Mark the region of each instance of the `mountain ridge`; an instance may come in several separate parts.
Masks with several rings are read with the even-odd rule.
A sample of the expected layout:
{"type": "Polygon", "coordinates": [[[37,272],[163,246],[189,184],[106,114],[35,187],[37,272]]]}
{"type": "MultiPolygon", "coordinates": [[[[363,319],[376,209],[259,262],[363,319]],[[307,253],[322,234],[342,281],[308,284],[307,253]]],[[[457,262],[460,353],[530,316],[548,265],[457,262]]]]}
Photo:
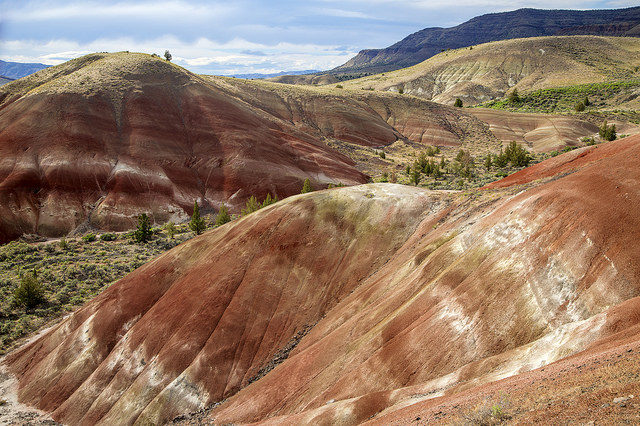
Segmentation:
{"type": "Polygon", "coordinates": [[[415,65],[444,50],[461,48],[492,41],[516,38],[571,34],[640,36],[640,6],[622,9],[596,10],[582,11],[564,10],[520,9],[511,12],[493,13],[476,17],[457,26],[449,28],[426,28],[410,35],[404,39],[384,49],[365,49],[344,64],[328,72],[332,74],[367,73],[379,73],[415,65]]]}
{"type": "Polygon", "coordinates": [[[0,60],[0,76],[8,77],[15,80],[29,75],[40,70],[50,67],[51,66],[43,64],[37,63],[29,63],[11,62],[0,60]]]}
{"type": "Polygon", "coordinates": [[[344,87],[359,89],[387,90],[406,93],[441,103],[452,105],[457,97],[466,105],[473,105],[502,97],[514,88],[522,92],[583,84],[640,79],[640,73],[636,64],[640,61],[640,37],[564,36],[537,37],[495,41],[474,46],[442,52],[412,67],[343,82],[344,87]]]}

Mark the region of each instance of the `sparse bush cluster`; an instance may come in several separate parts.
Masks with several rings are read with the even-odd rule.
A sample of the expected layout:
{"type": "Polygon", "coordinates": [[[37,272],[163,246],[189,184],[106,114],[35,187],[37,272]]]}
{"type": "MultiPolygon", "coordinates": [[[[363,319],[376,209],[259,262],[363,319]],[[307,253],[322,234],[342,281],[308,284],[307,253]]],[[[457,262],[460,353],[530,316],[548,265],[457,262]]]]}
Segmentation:
{"type": "MultiPolygon", "coordinates": [[[[261,204],[258,202],[256,197],[252,195],[247,201],[244,209],[241,210],[241,215],[245,216],[267,206],[278,202],[278,196],[272,197],[270,193],[267,193],[267,195],[261,204]]],[[[305,183],[309,180],[307,179],[305,183]]],[[[304,192],[304,185],[303,190],[304,192]]]]}
{"type": "Polygon", "coordinates": [[[532,159],[531,156],[527,150],[519,145],[513,140],[503,151],[502,148],[500,154],[495,155],[492,160],[488,160],[489,165],[494,164],[496,167],[503,168],[510,164],[513,167],[527,167],[532,159]]]}
{"type": "Polygon", "coordinates": [[[160,229],[149,242],[143,245],[133,243],[133,231],[128,238],[118,238],[109,241],[101,237],[88,244],[81,238],[62,238],[58,241],[35,245],[19,242],[13,242],[0,246],[0,355],[11,349],[13,342],[36,330],[49,321],[79,307],[109,285],[161,253],[190,238],[186,224],[178,226],[179,237],[170,240],[160,229]]]}

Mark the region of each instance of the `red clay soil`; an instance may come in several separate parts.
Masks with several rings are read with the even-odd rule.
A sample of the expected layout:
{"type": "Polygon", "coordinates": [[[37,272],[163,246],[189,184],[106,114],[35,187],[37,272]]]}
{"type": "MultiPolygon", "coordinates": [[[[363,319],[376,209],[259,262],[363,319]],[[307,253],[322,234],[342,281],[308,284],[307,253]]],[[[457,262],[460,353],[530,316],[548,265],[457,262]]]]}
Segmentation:
{"type": "MultiPolygon", "coordinates": [[[[530,185],[446,195],[388,183],[325,191],[292,198],[187,242],[124,278],[40,339],[8,355],[4,362],[19,381],[19,399],[53,414],[53,419],[72,424],[106,424],[157,423],[216,404],[206,415],[217,424],[256,422],[294,424],[355,424],[380,418],[409,422],[431,409],[428,404],[402,415],[405,407],[453,392],[458,393],[542,367],[574,355],[594,356],[637,341],[640,327],[640,247],[637,243],[640,224],[640,136],[596,148],[608,154],[561,172],[546,179],[530,180],[530,185]]],[[[638,376],[635,361],[607,374],[638,376]]],[[[614,391],[625,397],[636,390],[624,383],[614,391]]]]}
{"type": "Polygon", "coordinates": [[[293,197],[190,241],[117,283],[35,343],[13,353],[7,359],[10,369],[22,379],[18,395],[21,400],[53,412],[53,418],[68,424],[127,424],[137,420],[156,423],[230,396],[246,385],[301,331],[315,324],[395,252],[419,222],[425,205],[440,206],[440,198],[410,187],[378,185],[326,191],[309,197],[293,197]]]}
{"type": "Polygon", "coordinates": [[[638,143],[638,137],[629,137],[613,143],[608,143],[586,147],[574,150],[559,156],[553,157],[545,161],[524,169],[498,181],[486,185],[483,189],[499,188],[503,188],[516,185],[526,184],[536,180],[573,173],[578,170],[591,163],[598,162],[609,157],[619,154],[626,151],[638,143]]]}

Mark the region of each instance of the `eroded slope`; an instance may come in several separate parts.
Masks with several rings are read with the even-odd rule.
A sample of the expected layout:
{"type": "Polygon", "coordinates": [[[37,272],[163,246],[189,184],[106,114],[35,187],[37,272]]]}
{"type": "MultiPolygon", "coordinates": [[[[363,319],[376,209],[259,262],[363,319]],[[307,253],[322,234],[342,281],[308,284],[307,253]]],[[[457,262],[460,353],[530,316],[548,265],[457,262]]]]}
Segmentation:
{"type": "Polygon", "coordinates": [[[640,200],[637,171],[640,137],[611,144],[609,154],[565,172],[513,195],[493,193],[500,198],[490,202],[491,192],[466,199],[454,209],[428,217],[397,255],[324,318],[300,344],[289,359],[261,381],[245,389],[213,411],[212,417],[218,422],[258,421],[274,415],[273,422],[359,423],[396,404],[402,406],[443,394],[450,388],[476,385],[533,369],[585,349],[595,341],[620,330],[614,324],[637,324],[638,309],[618,310],[610,317],[610,309],[640,295],[640,269],[634,260],[640,254],[633,242],[640,225],[640,218],[634,207],[640,200]]]}
{"type": "Polygon", "coordinates": [[[5,362],[20,380],[20,399],[52,413],[55,419],[74,424],[156,422],[221,401],[210,414],[216,423],[250,422],[352,424],[387,415],[414,403],[528,371],[584,350],[622,331],[628,339],[637,335],[640,286],[639,247],[635,242],[640,224],[640,137],[633,137],[569,154],[535,165],[540,176],[511,181],[525,185],[446,195],[387,183],[326,191],[292,198],[184,244],[120,281],[41,339],[11,354],[5,362]],[[274,361],[284,348],[291,351],[281,365],[274,361]]]}
{"type": "Polygon", "coordinates": [[[101,424],[157,423],[231,396],[261,375],[260,371],[273,362],[276,354],[315,324],[374,271],[381,267],[414,230],[426,211],[444,209],[445,203],[441,196],[405,186],[374,185],[327,191],[288,199],[186,243],[123,279],[47,334],[44,339],[9,356],[8,362],[13,372],[24,378],[19,393],[21,400],[53,412],[53,417],[68,424],[101,424]]]}
{"type": "Polygon", "coordinates": [[[187,219],[195,200],[205,207],[217,209],[223,202],[236,211],[251,194],[261,199],[269,192],[282,198],[299,192],[302,180],[308,177],[318,186],[341,182],[348,185],[365,182],[367,177],[355,169],[350,159],[330,149],[316,137],[300,131],[290,124],[267,115],[238,99],[230,98],[202,79],[158,58],[137,54],[122,53],[89,55],[3,86],[0,109],[0,243],[26,233],[38,233],[49,236],[63,235],[84,223],[103,229],[120,230],[134,226],[136,216],[145,211],[158,223],[187,219]]]}

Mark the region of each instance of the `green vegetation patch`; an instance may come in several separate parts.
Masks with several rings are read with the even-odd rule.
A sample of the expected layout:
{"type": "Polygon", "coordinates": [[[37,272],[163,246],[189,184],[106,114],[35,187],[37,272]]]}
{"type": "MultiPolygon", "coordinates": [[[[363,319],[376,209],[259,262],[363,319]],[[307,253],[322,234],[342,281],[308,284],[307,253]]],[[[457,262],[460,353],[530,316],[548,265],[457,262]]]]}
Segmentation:
{"type": "Polygon", "coordinates": [[[634,92],[640,89],[640,80],[627,80],[610,82],[586,84],[538,90],[525,94],[519,94],[518,99],[513,99],[512,96],[488,102],[477,106],[519,112],[551,113],[556,112],[589,111],[609,106],[609,101],[624,95],[632,96],[634,92]]]}
{"type": "Polygon", "coordinates": [[[28,244],[24,242],[12,242],[0,247],[0,354],[6,353],[18,339],[24,337],[57,318],[80,307],[111,284],[165,251],[192,237],[192,233],[187,231],[186,225],[179,225],[173,238],[158,228],[147,244],[137,244],[132,237],[133,233],[116,235],[111,233],[97,239],[94,233],[88,238],[65,239],[41,244],[28,244]]]}

